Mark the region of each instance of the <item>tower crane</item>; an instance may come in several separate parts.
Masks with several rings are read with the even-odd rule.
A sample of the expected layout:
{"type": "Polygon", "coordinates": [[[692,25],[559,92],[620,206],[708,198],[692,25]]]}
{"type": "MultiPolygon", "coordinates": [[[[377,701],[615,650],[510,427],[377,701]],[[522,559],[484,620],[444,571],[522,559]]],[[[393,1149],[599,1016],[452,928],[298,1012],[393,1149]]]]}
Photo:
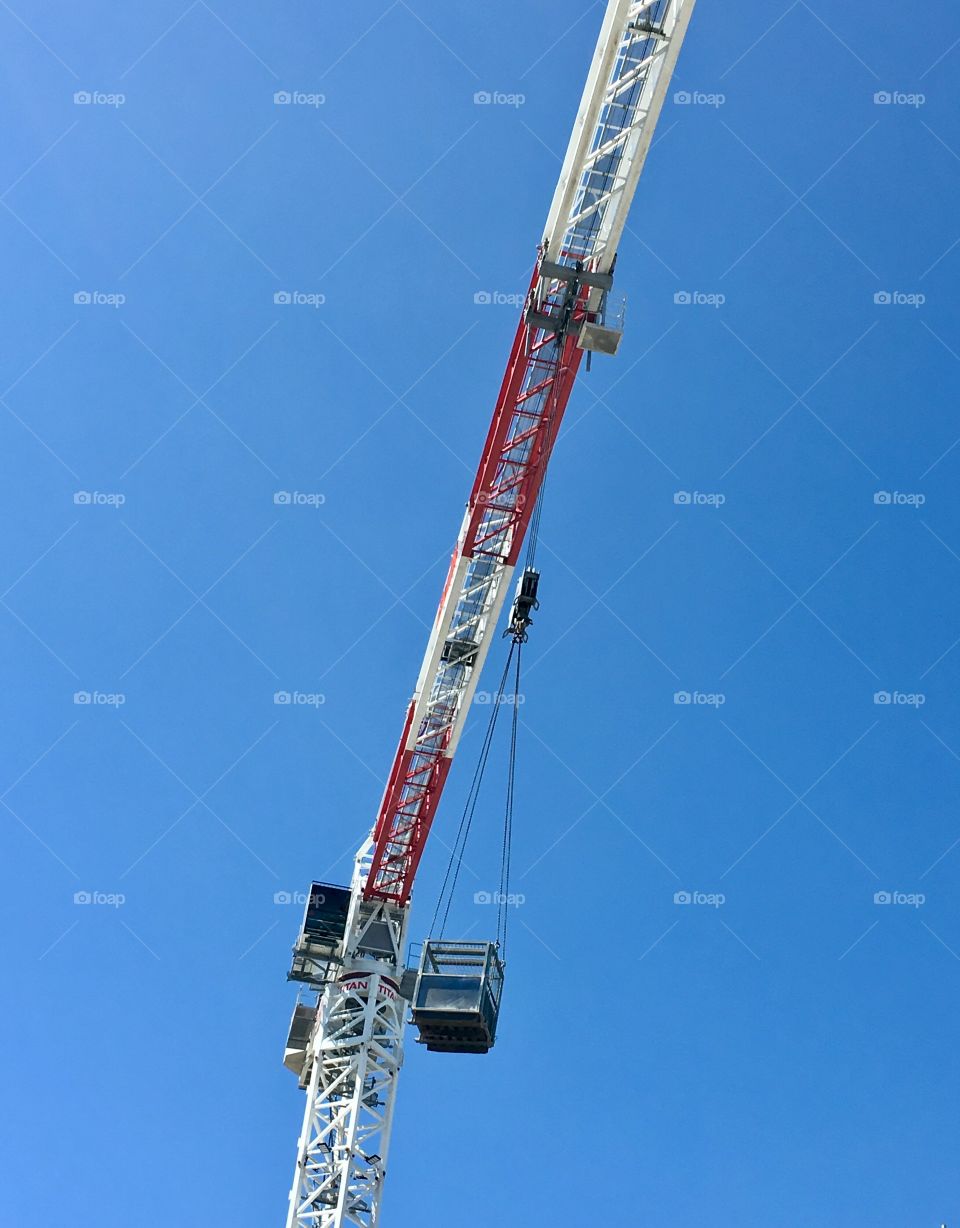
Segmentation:
{"type": "MultiPolygon", "coordinates": [[[[619,242],[693,9],[694,0],[609,0],[536,259],[527,294],[436,615],[372,832],[358,852],[350,887],[313,883],[289,976],[308,986],[308,1000],[296,1005],[284,1061],[297,1075],[307,1098],[287,1216],[286,1228],[373,1228],[379,1223],[408,1006],[429,1050],[483,1052],[493,1044],[504,970],[494,943],[426,942],[418,970],[406,969],[405,956],[412,887],[486,658],[493,642],[564,412],[585,353],[616,354],[622,334],[622,319],[611,319],[610,297],[619,242]]],[[[523,569],[507,630],[524,637],[536,599],[537,572],[523,569]]]]}

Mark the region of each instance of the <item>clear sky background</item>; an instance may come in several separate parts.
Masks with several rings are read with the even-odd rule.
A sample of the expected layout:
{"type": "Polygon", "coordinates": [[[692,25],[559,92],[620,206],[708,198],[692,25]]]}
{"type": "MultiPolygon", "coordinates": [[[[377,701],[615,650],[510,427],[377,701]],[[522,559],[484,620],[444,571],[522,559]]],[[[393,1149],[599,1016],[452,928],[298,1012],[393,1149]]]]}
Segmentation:
{"type": "MultiPolygon", "coordinates": [[[[600,3],[462,3],[155,0],[151,5],[3,2],[2,247],[3,662],[2,851],[4,1112],[0,1211],[22,1228],[155,1228],[282,1223],[304,1101],[280,1060],[295,993],[284,979],[300,908],[275,901],[317,877],[347,882],[352,853],[373,820],[515,326],[516,306],[475,300],[524,292],[602,14],[600,3]],[[312,704],[275,705],[277,690],[323,697],[312,704]],[[278,490],[321,498],[277,505],[278,490]],[[320,99],[276,105],[278,90],[320,99]],[[478,91],[520,98],[477,105],[478,91]]],[[[525,658],[512,932],[500,1041],[487,1059],[427,1055],[410,1041],[400,1092],[384,1223],[467,1227],[570,1223],[913,1227],[960,1224],[956,1018],[960,1004],[960,646],[960,320],[955,293],[960,262],[960,17],[947,0],[912,10],[700,0],[673,86],[696,101],[668,101],[621,249],[616,286],[628,296],[623,349],[580,380],[552,466],[540,547],[542,607],[525,658]]],[[[496,778],[483,804],[454,916],[459,931],[492,938],[496,918],[472,893],[495,888],[502,785],[496,778]]],[[[412,937],[427,927],[488,709],[478,708],[456,764],[415,896],[412,937]]]]}

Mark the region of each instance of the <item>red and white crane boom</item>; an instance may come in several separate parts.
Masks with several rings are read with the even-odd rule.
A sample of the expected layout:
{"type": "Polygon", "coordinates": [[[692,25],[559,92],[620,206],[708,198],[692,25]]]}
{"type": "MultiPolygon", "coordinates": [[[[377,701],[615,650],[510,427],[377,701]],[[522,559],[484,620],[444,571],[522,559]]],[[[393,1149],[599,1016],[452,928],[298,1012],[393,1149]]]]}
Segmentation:
{"type": "Polygon", "coordinates": [[[319,989],[318,1004],[297,1007],[286,1054],[308,1094],[286,1227],[372,1228],[378,1221],[399,1067],[402,1061],[404,1000],[400,992],[411,890],[438,804],[505,601],[554,443],[585,351],[616,352],[621,332],[607,323],[606,313],[619,241],[690,18],[695,0],[609,0],[517,330],[435,620],[371,837],[358,853],[342,937],[328,947],[304,935],[295,951],[296,976],[319,989]]]}
{"type": "Polygon", "coordinates": [[[578,326],[594,319],[610,286],[617,249],[693,4],[687,3],[621,3],[608,6],[539,251],[538,258],[432,632],[374,830],[374,851],[365,896],[406,904],[444,784],[502,608],[549,457],[583,356],[578,326]]]}

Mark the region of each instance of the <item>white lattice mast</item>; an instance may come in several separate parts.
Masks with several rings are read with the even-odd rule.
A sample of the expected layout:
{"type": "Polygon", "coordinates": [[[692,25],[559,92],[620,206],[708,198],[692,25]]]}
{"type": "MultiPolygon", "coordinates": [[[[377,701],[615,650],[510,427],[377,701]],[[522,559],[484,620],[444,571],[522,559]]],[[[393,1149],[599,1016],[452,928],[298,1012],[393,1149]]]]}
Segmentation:
{"type": "Polygon", "coordinates": [[[286,1224],[290,1228],[305,1224],[323,1228],[346,1225],[371,1226],[377,1224],[399,1071],[402,1064],[405,1003],[400,991],[409,909],[378,901],[364,902],[362,889],[369,872],[370,848],[368,844],[357,855],[342,950],[336,961],[320,959],[319,974],[328,982],[320,997],[299,1073],[306,1086],[307,1100],[286,1224]]]}
{"type": "Polygon", "coordinates": [[[285,1061],[299,1074],[307,1099],[286,1228],[374,1228],[379,1222],[398,1076],[403,1058],[406,929],[413,881],[486,655],[493,641],[524,537],[584,351],[616,352],[621,330],[607,326],[606,310],[618,245],[695,0],[609,0],[509,361],[427,649],[371,838],[358,854],[352,886],[344,895],[345,922],[329,935],[304,934],[295,950],[294,977],[319,988],[318,1004],[297,1006],[285,1061]]]}

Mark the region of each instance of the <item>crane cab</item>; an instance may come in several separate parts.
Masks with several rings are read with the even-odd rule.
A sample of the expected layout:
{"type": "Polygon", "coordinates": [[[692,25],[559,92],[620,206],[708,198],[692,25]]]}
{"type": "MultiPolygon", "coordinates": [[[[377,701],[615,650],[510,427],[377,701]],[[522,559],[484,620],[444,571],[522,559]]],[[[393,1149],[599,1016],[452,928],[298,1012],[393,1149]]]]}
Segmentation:
{"type": "Polygon", "coordinates": [[[429,940],[424,944],[412,1000],[412,1019],[419,1032],[418,1041],[434,1052],[485,1053],[494,1045],[503,983],[503,966],[495,943],[450,942],[429,940]]]}
{"type": "Polygon", "coordinates": [[[293,959],[288,979],[315,985],[325,982],[327,966],[341,954],[351,896],[350,888],[323,883],[313,882],[307,900],[299,937],[293,949],[293,959]]]}

